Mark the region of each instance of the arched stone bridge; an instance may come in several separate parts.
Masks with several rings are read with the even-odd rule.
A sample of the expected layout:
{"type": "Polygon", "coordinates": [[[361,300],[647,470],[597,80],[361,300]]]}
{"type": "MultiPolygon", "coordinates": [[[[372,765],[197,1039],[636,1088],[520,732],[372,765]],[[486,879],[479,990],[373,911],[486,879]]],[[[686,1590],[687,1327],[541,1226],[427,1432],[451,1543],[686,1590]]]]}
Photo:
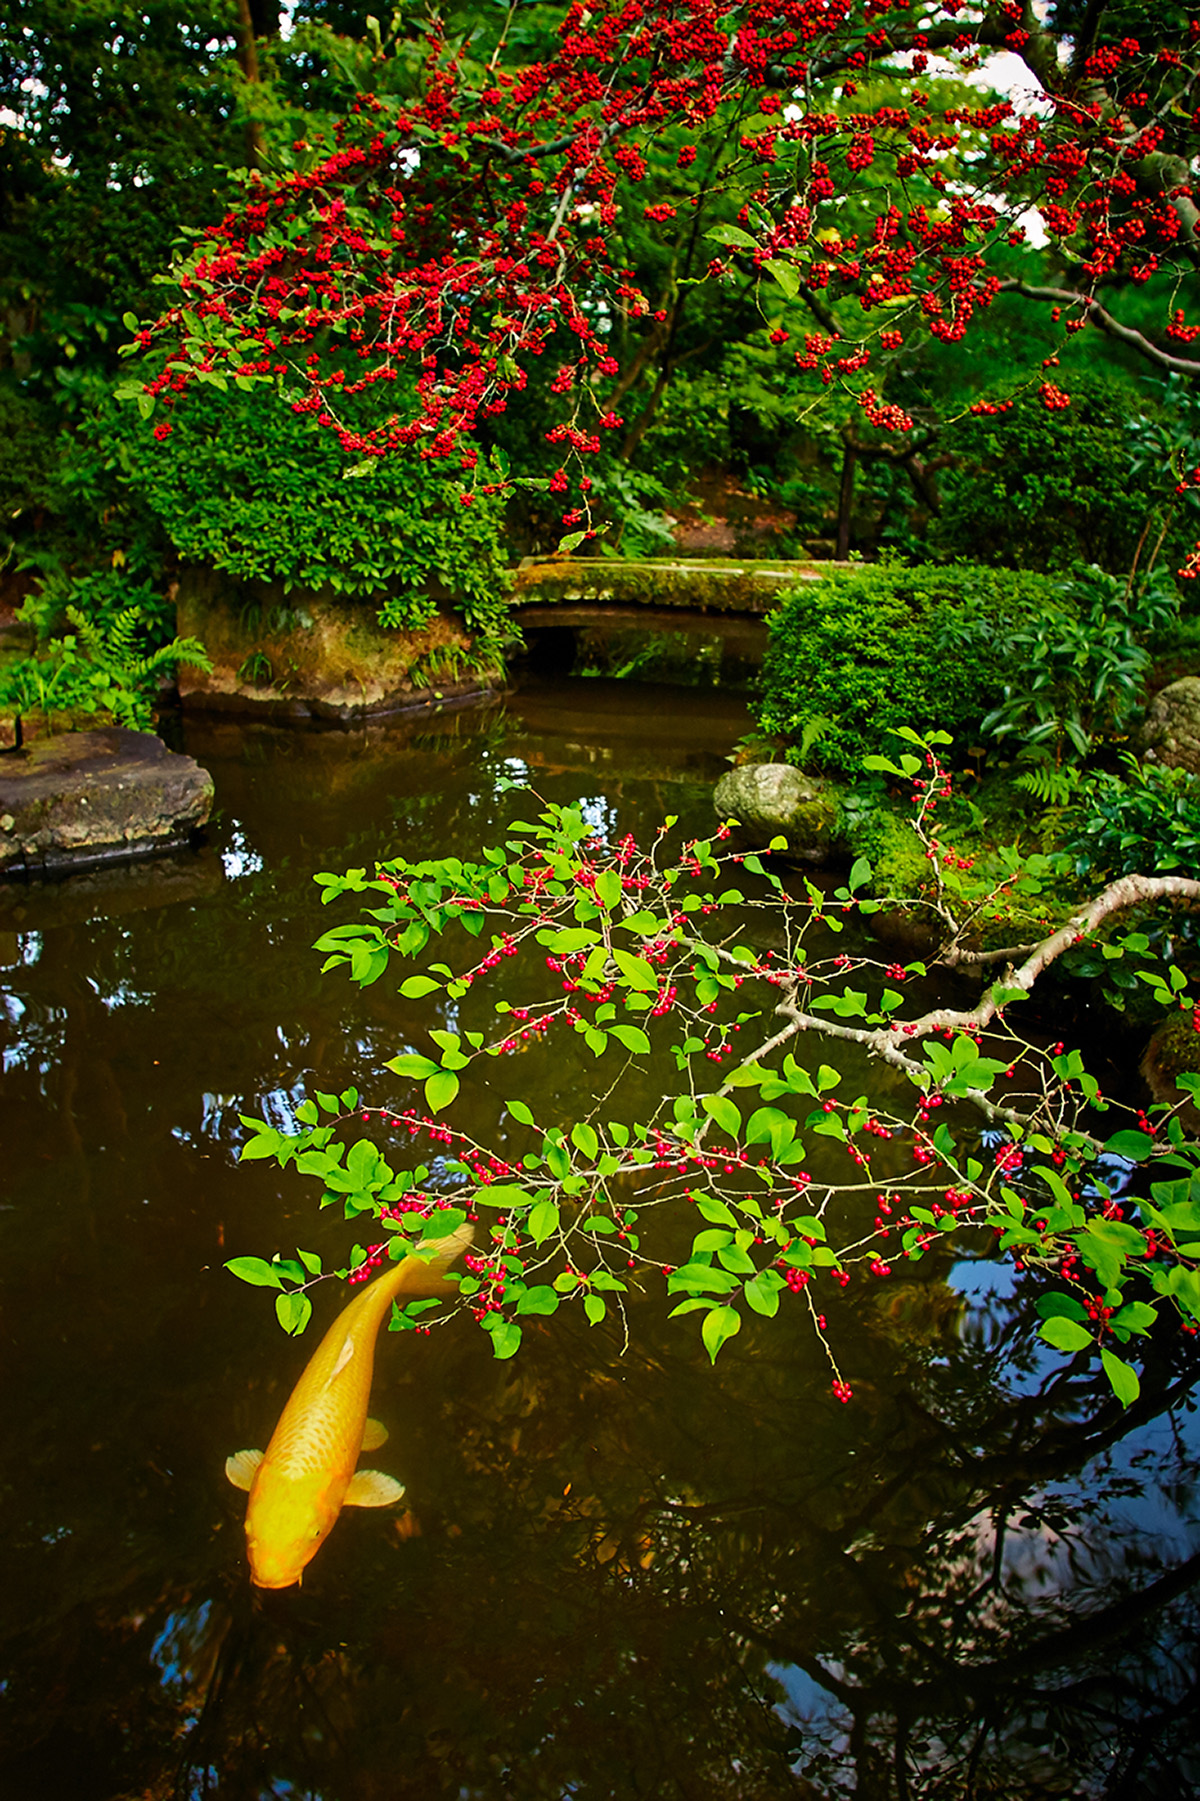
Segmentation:
{"type": "Polygon", "coordinates": [[[687,559],[644,559],[527,557],[519,566],[512,596],[513,618],[531,648],[581,630],[606,633],[620,630],[689,632],[721,637],[729,655],[760,662],[767,638],[765,619],[783,592],[800,581],[814,581],[843,563],[725,558],[687,559]]]}

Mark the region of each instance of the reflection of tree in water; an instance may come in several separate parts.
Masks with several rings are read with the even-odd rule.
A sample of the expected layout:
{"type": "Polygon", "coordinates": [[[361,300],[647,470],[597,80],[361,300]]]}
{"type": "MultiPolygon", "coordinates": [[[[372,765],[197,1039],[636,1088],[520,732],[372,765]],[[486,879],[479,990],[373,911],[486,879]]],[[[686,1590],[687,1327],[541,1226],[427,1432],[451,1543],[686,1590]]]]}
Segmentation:
{"type": "Polygon", "coordinates": [[[817,1394],[806,1346],[765,1330],[714,1376],[664,1331],[618,1361],[559,1318],[514,1366],[482,1366],[451,1340],[420,1345],[422,1391],[441,1393],[440,1419],[405,1441],[421,1511],[392,1525],[402,1544],[343,1519],[309,1591],[251,1599],[236,1591],[203,1713],[187,1742],[184,1792],[234,1796],[315,1791],[324,1796],[765,1796],[1156,1795],[1193,1793],[1197,1550],[1194,1483],[1184,1438],[1193,1376],[1153,1369],[1133,1418],[1069,1376],[1016,1396],[996,1386],[991,1351],[959,1351],[939,1332],[937,1299],[924,1345],[869,1308],[847,1307],[872,1334],[875,1382],[846,1410],[817,1394]]]}

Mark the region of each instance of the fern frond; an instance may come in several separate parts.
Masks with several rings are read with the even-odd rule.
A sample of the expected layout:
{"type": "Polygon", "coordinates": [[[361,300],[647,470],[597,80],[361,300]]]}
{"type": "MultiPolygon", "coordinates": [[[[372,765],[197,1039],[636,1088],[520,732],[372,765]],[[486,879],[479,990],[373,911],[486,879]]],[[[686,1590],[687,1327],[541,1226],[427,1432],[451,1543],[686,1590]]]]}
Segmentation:
{"type": "Polygon", "coordinates": [[[1080,784],[1080,771],[1073,765],[1054,766],[1048,762],[1024,771],[1015,778],[1015,785],[1029,794],[1043,806],[1063,807],[1075,796],[1080,784]]]}

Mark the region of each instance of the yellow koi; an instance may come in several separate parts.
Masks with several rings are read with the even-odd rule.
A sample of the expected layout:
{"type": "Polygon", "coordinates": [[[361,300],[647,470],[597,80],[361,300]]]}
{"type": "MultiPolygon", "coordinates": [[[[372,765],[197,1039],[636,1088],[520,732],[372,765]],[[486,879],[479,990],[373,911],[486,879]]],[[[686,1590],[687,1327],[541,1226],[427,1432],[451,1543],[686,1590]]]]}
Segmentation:
{"type": "Polygon", "coordinates": [[[472,1228],[465,1224],[449,1237],[433,1243],[429,1260],[410,1253],[365,1288],[341,1313],[316,1349],[288,1401],[265,1451],[241,1450],[225,1460],[229,1482],[250,1492],[245,1527],[253,1584],[265,1588],[282,1588],[301,1582],[302,1572],[332,1528],[343,1505],[385,1506],[401,1498],[404,1486],[378,1470],[355,1470],[360,1451],[375,1449],[387,1439],[385,1428],[367,1417],[377,1335],[394,1297],[453,1293],[455,1286],[444,1279],[446,1270],[471,1241],[472,1228]]]}

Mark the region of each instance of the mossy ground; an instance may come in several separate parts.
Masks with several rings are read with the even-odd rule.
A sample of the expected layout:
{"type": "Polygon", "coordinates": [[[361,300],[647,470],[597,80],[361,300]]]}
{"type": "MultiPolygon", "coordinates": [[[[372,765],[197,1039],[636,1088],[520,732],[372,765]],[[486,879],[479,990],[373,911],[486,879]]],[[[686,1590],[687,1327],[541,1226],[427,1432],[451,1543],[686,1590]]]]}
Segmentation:
{"type": "MultiPolygon", "coordinates": [[[[1035,941],[1056,929],[1078,905],[1082,895],[1073,881],[1034,874],[1011,886],[1012,852],[1037,860],[1053,849],[1052,825],[1023,791],[1016,789],[1004,771],[983,779],[964,778],[962,790],[941,803],[931,830],[936,833],[944,894],[952,914],[971,921],[968,945],[979,950],[1035,941]]],[[[848,795],[843,830],[854,856],[865,856],[872,865],[872,893],[910,910],[915,923],[935,897],[937,885],[930,856],[914,829],[914,806],[897,793],[858,789],[848,795]]]]}

